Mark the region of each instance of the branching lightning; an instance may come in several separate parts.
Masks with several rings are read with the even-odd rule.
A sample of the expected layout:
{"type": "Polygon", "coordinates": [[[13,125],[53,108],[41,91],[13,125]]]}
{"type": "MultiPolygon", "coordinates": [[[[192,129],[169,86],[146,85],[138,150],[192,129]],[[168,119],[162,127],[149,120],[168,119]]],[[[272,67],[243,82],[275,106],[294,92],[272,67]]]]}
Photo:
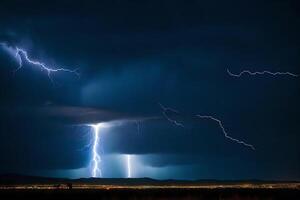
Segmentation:
{"type": "Polygon", "coordinates": [[[256,72],[252,72],[248,70],[244,70],[238,74],[235,74],[229,71],[229,69],[227,69],[227,73],[231,76],[236,77],[240,77],[245,74],[247,74],[251,76],[260,75],[268,74],[269,75],[276,76],[281,75],[285,75],[289,76],[298,77],[298,75],[290,72],[272,72],[268,71],[256,72]]]}
{"type": "Polygon", "coordinates": [[[170,118],[167,114],[167,112],[172,112],[178,114],[179,114],[179,111],[176,110],[168,107],[163,106],[161,103],[158,103],[161,109],[162,109],[162,113],[165,118],[170,122],[176,125],[177,126],[183,127],[185,126],[181,123],[177,121],[170,118]]]}
{"type": "Polygon", "coordinates": [[[229,136],[224,127],[221,121],[221,120],[218,119],[213,117],[214,116],[200,115],[195,115],[198,117],[204,119],[209,119],[214,121],[218,123],[218,124],[222,130],[223,133],[225,137],[226,138],[235,142],[243,145],[252,149],[253,150],[255,150],[254,146],[243,141],[237,139],[230,136],[229,136]]]}
{"type": "MultiPolygon", "coordinates": [[[[223,133],[225,137],[226,138],[230,140],[243,145],[252,149],[253,150],[255,150],[254,146],[245,142],[241,140],[239,140],[230,136],[229,136],[224,127],[221,121],[221,120],[218,119],[212,116],[204,115],[195,115],[199,118],[205,119],[209,119],[214,121],[218,123],[219,127],[221,128],[223,133]]],[[[169,112],[173,112],[177,114],[179,114],[180,113],[176,110],[168,107],[163,106],[161,103],[158,103],[162,110],[162,112],[165,118],[172,123],[173,123],[178,126],[183,127],[184,127],[183,124],[177,121],[170,118],[167,114],[168,110],[169,112]]]]}
{"type": "Polygon", "coordinates": [[[44,63],[37,61],[35,61],[29,58],[27,51],[24,50],[20,48],[16,47],[16,53],[15,55],[19,62],[19,66],[15,71],[15,72],[22,68],[23,66],[22,58],[21,54],[22,54],[26,61],[31,64],[37,66],[41,68],[41,70],[45,70],[46,71],[48,76],[51,81],[52,83],[53,81],[53,79],[51,77],[51,73],[60,72],[66,72],[73,73],[79,77],[81,75],[76,71],[79,69],[72,70],[65,68],[55,68],[47,67],[44,63]]]}
{"type": "MultiPolygon", "coordinates": [[[[103,123],[92,124],[86,125],[92,128],[93,137],[91,139],[91,143],[87,145],[91,147],[92,158],[91,161],[91,173],[92,177],[96,178],[97,177],[102,177],[101,164],[101,157],[98,151],[98,150],[100,146],[100,129],[105,128],[111,127],[115,125],[122,125],[122,123],[110,122],[101,122],[103,123]]],[[[127,177],[130,178],[132,177],[132,169],[131,162],[132,156],[129,154],[125,154],[125,159],[126,163],[125,166],[127,170],[127,177]]]]}
{"type": "Polygon", "coordinates": [[[90,125],[93,129],[94,138],[93,139],[92,154],[92,163],[93,167],[92,172],[92,177],[102,177],[102,173],[100,168],[101,158],[99,154],[98,154],[99,136],[99,130],[101,126],[101,124],[97,124],[93,125],[90,125]]]}
{"type": "Polygon", "coordinates": [[[42,70],[47,72],[47,74],[52,83],[53,83],[53,80],[51,76],[52,73],[65,72],[72,73],[79,77],[80,77],[80,74],[78,73],[78,69],[71,70],[71,69],[64,68],[60,67],[50,67],[45,64],[42,62],[31,59],[28,55],[28,52],[25,50],[21,48],[17,47],[14,48],[10,47],[5,43],[0,43],[0,44],[3,48],[9,52],[14,53],[14,55],[17,60],[19,65],[17,69],[14,70],[15,73],[23,67],[23,59],[30,64],[38,67],[42,70]]]}

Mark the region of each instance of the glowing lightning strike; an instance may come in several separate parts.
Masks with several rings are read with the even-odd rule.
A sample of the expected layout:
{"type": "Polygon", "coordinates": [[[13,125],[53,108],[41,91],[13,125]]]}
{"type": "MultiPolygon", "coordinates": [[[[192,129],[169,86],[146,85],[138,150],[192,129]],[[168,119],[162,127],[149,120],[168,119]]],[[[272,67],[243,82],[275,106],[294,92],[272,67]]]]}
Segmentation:
{"type": "Polygon", "coordinates": [[[261,75],[267,74],[275,76],[282,75],[286,75],[295,77],[299,77],[298,76],[297,74],[294,74],[290,72],[272,72],[268,71],[256,72],[252,72],[248,70],[245,70],[239,73],[240,74],[235,74],[229,71],[229,69],[227,69],[227,73],[231,76],[237,77],[241,77],[244,74],[249,74],[250,76],[261,75]]]}
{"type": "Polygon", "coordinates": [[[130,155],[126,155],[127,165],[127,178],[131,178],[131,156],[130,155]]]}
{"type": "Polygon", "coordinates": [[[217,122],[222,130],[223,133],[226,138],[238,143],[250,148],[253,150],[255,150],[254,146],[243,141],[237,139],[230,136],[229,136],[224,127],[221,121],[221,120],[218,119],[211,116],[207,116],[203,115],[205,116],[199,115],[195,115],[198,117],[204,119],[209,119],[214,121],[217,122]]]}
{"type": "Polygon", "coordinates": [[[94,139],[92,140],[94,140],[92,148],[92,162],[93,166],[92,173],[92,177],[102,177],[102,173],[100,167],[101,158],[97,151],[99,142],[99,129],[101,125],[102,124],[97,124],[93,125],[89,125],[93,128],[94,139]]]}
{"type": "Polygon", "coordinates": [[[158,103],[162,110],[162,113],[165,118],[170,122],[176,124],[174,125],[184,127],[183,124],[177,121],[170,118],[167,114],[168,111],[179,114],[180,113],[176,110],[168,107],[163,106],[161,103],[158,103]]]}
{"type": "Polygon", "coordinates": [[[64,68],[53,68],[47,67],[44,63],[37,61],[31,60],[28,56],[28,52],[20,48],[16,47],[16,53],[15,55],[19,62],[19,66],[15,71],[15,72],[22,68],[23,66],[23,64],[21,55],[22,53],[24,57],[28,63],[38,66],[43,70],[46,70],[48,76],[52,83],[53,81],[53,79],[51,77],[51,73],[54,72],[67,72],[76,74],[79,78],[80,74],[76,71],[79,69],[72,70],[64,68]]]}
{"type": "Polygon", "coordinates": [[[61,72],[65,72],[72,73],[79,77],[80,77],[80,74],[78,73],[78,69],[72,70],[66,68],[56,67],[50,67],[43,63],[29,58],[27,51],[21,48],[17,47],[14,48],[9,46],[5,43],[4,42],[0,42],[0,44],[4,50],[5,50],[10,53],[14,54],[14,55],[17,60],[19,65],[17,69],[14,70],[15,73],[23,67],[23,58],[30,64],[38,67],[42,70],[44,70],[46,71],[48,76],[52,83],[53,83],[53,79],[51,77],[51,73],[61,72]]]}

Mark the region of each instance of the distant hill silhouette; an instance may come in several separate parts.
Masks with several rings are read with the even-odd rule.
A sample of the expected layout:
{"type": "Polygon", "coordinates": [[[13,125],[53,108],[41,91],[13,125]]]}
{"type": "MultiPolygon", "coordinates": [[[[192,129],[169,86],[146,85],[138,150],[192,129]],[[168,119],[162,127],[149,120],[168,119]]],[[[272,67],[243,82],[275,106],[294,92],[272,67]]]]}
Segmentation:
{"type": "Polygon", "coordinates": [[[230,184],[251,183],[297,183],[297,181],[274,181],[252,180],[174,180],[170,179],[166,180],[159,180],[148,178],[83,178],[77,179],[55,178],[43,177],[35,176],[31,176],[15,174],[2,174],[0,177],[0,185],[5,185],[28,184],[59,184],[71,182],[72,183],[79,183],[77,184],[83,183],[87,184],[112,185],[196,185],[219,184],[230,184]]]}

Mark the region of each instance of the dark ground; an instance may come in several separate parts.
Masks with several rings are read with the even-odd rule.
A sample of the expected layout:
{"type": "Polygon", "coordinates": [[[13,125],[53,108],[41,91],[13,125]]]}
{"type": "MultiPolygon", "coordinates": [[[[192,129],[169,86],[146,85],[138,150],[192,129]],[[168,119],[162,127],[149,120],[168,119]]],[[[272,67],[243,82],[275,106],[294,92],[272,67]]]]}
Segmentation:
{"type": "Polygon", "coordinates": [[[136,189],[113,189],[107,190],[103,189],[97,190],[93,189],[77,190],[79,189],[67,190],[15,190],[11,189],[7,190],[0,190],[0,199],[245,199],[249,200],[256,199],[283,199],[287,200],[292,199],[300,199],[300,195],[299,190],[289,189],[191,189],[183,188],[181,189],[146,189],[142,190],[136,189]]]}
{"type": "Polygon", "coordinates": [[[138,179],[96,179],[92,178],[88,179],[76,179],[78,180],[48,178],[12,175],[2,175],[0,178],[0,200],[9,199],[106,199],[110,200],[119,199],[187,199],[191,200],[196,199],[245,199],[249,200],[264,199],[272,199],[296,200],[300,199],[300,182],[291,182],[261,181],[255,180],[249,181],[218,181],[214,180],[188,181],[182,181],[170,180],[160,181],[146,178],[138,179]]]}

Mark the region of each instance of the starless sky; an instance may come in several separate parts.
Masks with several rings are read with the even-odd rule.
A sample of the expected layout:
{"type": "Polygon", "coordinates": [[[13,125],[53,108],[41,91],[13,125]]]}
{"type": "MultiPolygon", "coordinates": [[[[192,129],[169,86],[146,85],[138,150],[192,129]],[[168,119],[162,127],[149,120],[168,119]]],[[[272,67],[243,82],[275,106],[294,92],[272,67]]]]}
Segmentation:
{"type": "Polygon", "coordinates": [[[300,75],[300,25],[299,4],[297,0],[205,1],[198,0],[182,1],[176,0],[142,1],[128,0],[90,1],[33,1],[1,0],[0,5],[0,42],[5,42],[12,47],[21,47],[27,50],[30,57],[52,66],[61,66],[72,69],[79,68],[81,79],[69,73],[52,74],[55,84],[51,83],[46,73],[27,63],[16,73],[12,73],[19,65],[12,56],[0,50],[0,173],[16,173],[73,178],[90,176],[90,128],[78,125],[120,119],[125,120],[121,125],[101,130],[101,153],[103,157],[101,165],[104,177],[126,177],[124,154],[132,154],[133,177],[142,177],[184,179],[257,179],[300,180],[299,118],[300,108],[300,77],[263,75],[236,77],[229,76],[226,70],[238,73],[246,69],[253,71],[289,71],[300,75]],[[221,120],[228,133],[255,146],[255,151],[226,139],[217,123],[213,121],[196,118],[196,114],[214,116],[221,120]],[[158,102],[180,111],[180,115],[172,116],[184,123],[184,128],[178,127],[163,118],[158,102]],[[141,120],[139,134],[135,123],[136,119],[141,120]]]}

